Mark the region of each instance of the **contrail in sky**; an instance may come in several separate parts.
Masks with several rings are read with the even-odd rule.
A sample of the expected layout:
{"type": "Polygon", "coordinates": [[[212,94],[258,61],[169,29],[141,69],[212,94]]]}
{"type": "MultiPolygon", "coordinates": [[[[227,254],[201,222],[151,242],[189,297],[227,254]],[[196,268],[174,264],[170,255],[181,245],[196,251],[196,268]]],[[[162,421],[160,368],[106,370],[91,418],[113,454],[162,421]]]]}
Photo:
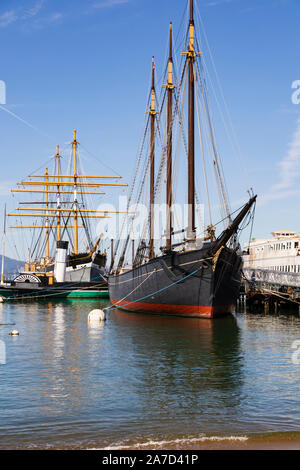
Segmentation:
{"type": "Polygon", "coordinates": [[[27,126],[41,134],[52,140],[54,140],[54,138],[45,133],[21,117],[14,113],[8,109],[1,105],[0,104],[0,109],[1,109],[9,114],[27,126]]]}

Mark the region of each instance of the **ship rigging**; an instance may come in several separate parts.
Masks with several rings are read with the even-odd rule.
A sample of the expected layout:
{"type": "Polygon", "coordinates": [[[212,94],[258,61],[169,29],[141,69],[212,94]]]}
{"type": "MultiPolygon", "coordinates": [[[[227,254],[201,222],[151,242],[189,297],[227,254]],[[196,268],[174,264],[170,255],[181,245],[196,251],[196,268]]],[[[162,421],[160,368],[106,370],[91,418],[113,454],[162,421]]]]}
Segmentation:
{"type": "Polygon", "coordinates": [[[246,218],[253,215],[256,198],[252,193],[248,202],[233,216],[230,210],[222,165],[217,148],[205,73],[205,66],[195,28],[194,1],[189,0],[189,14],[185,48],[181,55],[181,67],[176,75],[171,23],[169,33],[169,52],[166,71],[166,78],[161,99],[157,99],[155,76],[155,62],[152,58],[152,77],[145,131],[130,194],[129,205],[135,197],[136,208],[143,198],[149,201],[149,215],[138,240],[132,240],[131,259],[130,264],[130,239],[135,232],[135,216],[131,216],[127,236],[120,235],[120,240],[116,245],[109,280],[110,297],[114,306],[137,312],[160,313],[211,318],[232,311],[238,294],[242,263],[238,238],[238,233],[246,218]],[[165,203],[165,225],[160,237],[154,236],[158,221],[155,217],[155,206],[161,198],[162,187],[164,180],[166,184],[165,203]],[[217,234],[219,224],[213,222],[213,217],[211,189],[216,186],[223,230],[217,234]],[[183,196],[182,186],[187,181],[186,197],[188,210],[186,227],[182,219],[178,221],[178,203],[183,196]],[[201,219],[199,186],[206,197],[210,223],[205,229],[201,219]],[[203,168],[202,185],[197,184],[197,152],[201,153],[203,168]],[[186,172],[178,164],[181,145],[187,161],[186,172]],[[207,154],[215,181],[214,186],[208,176],[207,154]],[[161,159],[156,173],[155,166],[157,147],[160,148],[161,159]],[[196,140],[196,121],[199,134],[196,140]],[[186,100],[189,108],[184,111],[186,100]],[[187,119],[187,134],[184,126],[187,119]]]}
{"type": "Polygon", "coordinates": [[[19,290],[23,287],[23,282],[40,282],[43,286],[52,285],[57,281],[55,271],[55,258],[57,254],[57,247],[71,248],[66,261],[66,273],[59,281],[76,283],[77,289],[80,284],[96,283],[104,279],[106,263],[106,252],[99,249],[103,234],[99,234],[93,242],[93,232],[91,222],[109,218],[111,213],[117,213],[121,211],[114,211],[90,208],[90,196],[98,199],[105,194],[102,189],[111,187],[120,188],[128,186],[120,182],[121,176],[86,175],[81,172],[81,166],[79,158],[77,133],[74,129],[71,145],[72,152],[68,170],[63,172],[62,158],[57,145],[54,160],[54,170],[50,173],[46,167],[44,174],[30,174],[27,179],[17,183],[17,189],[12,189],[13,194],[34,196],[36,200],[24,201],[20,202],[14,213],[8,213],[8,217],[14,217],[19,223],[9,227],[13,230],[30,230],[33,235],[29,258],[25,265],[25,269],[14,280],[19,290]],[[34,221],[29,225],[23,225],[23,219],[34,221]]]}

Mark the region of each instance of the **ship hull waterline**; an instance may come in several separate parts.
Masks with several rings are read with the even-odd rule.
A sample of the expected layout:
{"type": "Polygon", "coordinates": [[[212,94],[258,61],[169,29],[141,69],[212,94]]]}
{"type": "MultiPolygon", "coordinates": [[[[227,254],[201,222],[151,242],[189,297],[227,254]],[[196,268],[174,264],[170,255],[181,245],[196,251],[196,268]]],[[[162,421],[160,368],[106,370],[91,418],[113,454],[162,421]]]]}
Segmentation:
{"type": "Polygon", "coordinates": [[[145,264],[117,275],[109,276],[109,292],[112,305],[120,309],[138,313],[157,314],[198,318],[214,318],[230,314],[234,311],[240,288],[242,260],[236,251],[225,247],[218,255],[212,256],[211,251],[212,244],[208,244],[204,248],[178,253],[174,252],[151,260],[145,264]]]}
{"type": "Polygon", "coordinates": [[[9,288],[5,289],[1,288],[0,291],[0,296],[5,298],[7,300],[20,300],[20,301],[46,298],[59,299],[87,299],[94,300],[109,299],[109,293],[107,289],[99,290],[79,290],[81,289],[71,291],[67,290],[53,290],[49,289],[41,290],[37,291],[36,289],[31,291],[28,289],[13,289],[9,288]]]}
{"type": "Polygon", "coordinates": [[[28,300],[48,297],[55,298],[80,299],[109,299],[107,281],[104,275],[104,270],[97,265],[92,263],[67,268],[64,284],[55,282],[52,285],[45,283],[45,278],[37,276],[40,273],[28,272],[22,272],[12,281],[7,281],[5,286],[0,286],[0,296],[13,300],[28,300]]]}

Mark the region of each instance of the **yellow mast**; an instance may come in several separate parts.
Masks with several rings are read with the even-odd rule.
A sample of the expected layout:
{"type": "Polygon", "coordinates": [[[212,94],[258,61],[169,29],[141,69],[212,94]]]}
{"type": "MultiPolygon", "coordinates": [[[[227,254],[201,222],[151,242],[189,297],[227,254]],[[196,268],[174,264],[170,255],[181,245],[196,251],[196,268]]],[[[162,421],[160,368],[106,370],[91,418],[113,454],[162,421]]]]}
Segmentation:
{"type": "Polygon", "coordinates": [[[61,239],[61,221],[60,214],[59,210],[61,206],[60,203],[60,191],[59,180],[60,182],[59,173],[60,159],[61,157],[59,153],[59,145],[57,145],[56,150],[56,160],[57,180],[57,210],[58,208],[57,215],[57,241],[60,241],[61,239]]]}
{"type": "Polygon", "coordinates": [[[151,128],[150,133],[150,156],[149,154],[150,162],[150,205],[149,228],[149,257],[151,260],[154,256],[154,192],[155,164],[155,125],[156,115],[159,113],[156,111],[155,100],[156,95],[155,92],[155,61],[153,56],[152,58],[152,79],[151,96],[150,109],[148,112],[150,115],[150,124],[151,128]]]}
{"type": "MultiPolygon", "coordinates": [[[[128,186],[127,184],[107,183],[93,183],[77,182],[76,186],[83,187],[96,187],[94,188],[101,186],[110,186],[123,187],[128,186]]],[[[33,185],[39,186],[47,184],[47,186],[53,186],[54,183],[49,181],[46,183],[42,181],[23,181],[19,183],[16,184],[19,186],[26,186],[24,185],[35,186],[33,185]]],[[[60,188],[62,186],[74,186],[74,182],[66,181],[68,182],[61,181],[59,184],[60,188]]],[[[68,176],[68,178],[74,178],[74,176],[68,176]]],[[[58,176],[62,177],[62,174],[58,176]]],[[[50,175],[47,176],[50,177],[50,175]]]]}
{"type": "MultiPolygon", "coordinates": [[[[57,211],[66,213],[75,212],[77,211],[75,209],[63,208],[58,209],[56,208],[25,208],[21,207],[23,208],[16,208],[16,210],[20,210],[25,211],[29,210],[36,211],[47,211],[48,214],[50,212],[48,211],[53,211],[57,212],[57,211]]],[[[99,212],[103,214],[110,214],[108,213],[117,214],[135,214],[135,212],[125,211],[104,210],[100,209],[99,210],[93,209],[81,209],[81,212],[88,213],[97,213],[99,212]]]]}
{"type": "Polygon", "coordinates": [[[168,68],[168,81],[166,85],[162,85],[167,89],[167,157],[166,180],[166,201],[167,205],[166,218],[166,251],[170,252],[172,248],[172,215],[171,211],[172,205],[172,136],[173,114],[173,91],[176,86],[173,82],[173,63],[172,40],[172,23],[170,23],[169,51],[168,68]]]}
{"type": "Polygon", "coordinates": [[[76,139],[76,130],[74,130],[73,133],[73,143],[72,141],[73,149],[73,154],[74,186],[74,206],[73,204],[74,210],[74,253],[78,255],[78,212],[77,191],[77,147],[78,143],[76,139]]]}
{"type": "MultiPolygon", "coordinates": [[[[47,208],[45,224],[46,226],[46,264],[49,260],[49,226],[48,209],[48,205],[49,199],[47,187],[46,185],[46,208],[47,208]]],[[[45,176],[45,180],[47,183],[48,179],[47,177],[48,173],[48,169],[46,167],[45,176]]]]}
{"type": "MultiPolygon", "coordinates": [[[[57,190],[47,190],[49,191],[43,190],[11,190],[11,192],[33,193],[43,194],[47,192],[49,193],[47,194],[57,194],[57,190]]],[[[103,195],[106,193],[102,192],[83,192],[81,191],[77,193],[80,194],[99,195],[103,195]]],[[[60,190],[60,194],[73,194],[73,191],[64,191],[60,190]]]]}
{"type": "MultiPolygon", "coordinates": [[[[16,217],[34,217],[45,218],[45,214],[41,213],[41,214],[32,213],[28,214],[29,213],[22,214],[18,213],[20,214],[11,213],[13,214],[7,214],[7,216],[16,217]]],[[[105,215],[85,215],[85,218],[109,218],[109,216],[105,215]]],[[[73,214],[63,214],[69,218],[71,217],[73,218],[76,216],[73,214]]],[[[58,216],[55,214],[48,214],[48,217],[52,217],[55,218],[58,216]]]]}
{"type": "Polygon", "coordinates": [[[192,240],[196,238],[195,215],[195,114],[194,110],[195,102],[195,60],[201,53],[195,51],[195,36],[194,13],[194,1],[190,0],[189,38],[188,49],[189,50],[183,53],[187,58],[188,72],[188,150],[188,221],[187,238],[192,240]]]}
{"type": "Polygon", "coordinates": [[[4,223],[3,227],[2,244],[2,254],[1,273],[1,284],[3,284],[4,280],[4,273],[5,255],[5,248],[6,230],[6,205],[5,203],[4,212],[4,223]]]}
{"type": "MultiPolygon", "coordinates": [[[[98,179],[120,179],[123,177],[119,176],[100,176],[82,175],[77,175],[78,180],[79,179],[81,178],[85,179],[89,178],[98,179]]],[[[64,175],[60,174],[59,176],[63,178],[73,178],[73,175],[64,175]]],[[[40,175],[34,174],[36,175],[29,175],[27,176],[31,178],[34,177],[42,177],[45,175],[40,175]]],[[[57,178],[57,177],[56,173],[55,175],[48,175],[50,179],[51,178],[57,178]]]]}
{"type": "MultiPolygon", "coordinates": [[[[78,195],[104,195],[105,193],[99,190],[101,186],[114,187],[125,187],[129,185],[112,182],[102,183],[98,179],[121,179],[121,176],[109,176],[89,175],[87,176],[78,174],[78,162],[77,147],[79,143],[77,140],[77,133],[74,129],[73,134],[72,148],[73,150],[73,170],[69,174],[61,174],[61,166],[60,161],[59,146],[56,147],[55,162],[55,168],[52,174],[49,174],[48,169],[42,175],[29,175],[29,178],[39,179],[38,180],[22,181],[16,185],[25,187],[24,189],[14,189],[10,192],[42,194],[45,194],[45,199],[40,201],[34,201],[33,204],[40,204],[45,206],[38,209],[36,207],[18,208],[15,210],[24,212],[17,214],[8,214],[8,216],[19,217],[38,217],[43,219],[42,224],[22,226],[24,228],[44,228],[46,232],[46,261],[50,260],[50,226],[57,231],[57,240],[61,240],[62,221],[66,219],[65,227],[74,229],[74,253],[78,254],[79,250],[78,235],[78,229],[86,229],[85,224],[79,226],[79,218],[82,211],[82,217],[89,219],[98,219],[107,218],[109,213],[120,213],[120,211],[107,211],[83,209],[79,210],[78,195]],[[61,201],[61,196],[65,194],[73,195],[73,201],[67,202],[61,201]],[[52,201],[48,196],[56,194],[56,201],[52,201]],[[50,224],[51,218],[56,218],[56,224],[50,224]],[[71,204],[71,208],[62,206],[67,203],[71,204]],[[38,187],[37,189],[31,189],[32,185],[38,187]],[[91,179],[91,182],[84,181],[84,179],[91,179]],[[50,204],[56,204],[53,209],[50,204]],[[25,189],[28,185],[29,189],[25,189]],[[31,213],[24,213],[28,211],[31,213]]],[[[21,228],[15,225],[13,228],[21,228]]],[[[127,213],[126,210],[121,213],[127,213]]]]}
{"type": "MultiPolygon", "coordinates": [[[[22,229],[26,228],[37,229],[45,229],[47,228],[46,225],[31,225],[26,226],[22,225],[23,226],[10,226],[11,229],[22,229]]],[[[55,225],[50,226],[54,229],[55,228],[57,228],[57,226],[55,225]]],[[[68,225],[68,228],[74,228],[74,226],[70,225],[68,225]]],[[[84,226],[80,226],[77,228],[84,228],[84,226]]]]}

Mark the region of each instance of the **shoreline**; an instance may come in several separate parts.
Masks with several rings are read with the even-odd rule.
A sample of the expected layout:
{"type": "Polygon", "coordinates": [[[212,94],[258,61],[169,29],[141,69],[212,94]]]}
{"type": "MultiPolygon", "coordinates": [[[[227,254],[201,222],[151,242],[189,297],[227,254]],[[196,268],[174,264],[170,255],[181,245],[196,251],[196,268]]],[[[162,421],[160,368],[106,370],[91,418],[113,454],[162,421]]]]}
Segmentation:
{"type": "Polygon", "coordinates": [[[210,437],[205,437],[181,439],[177,439],[166,441],[150,441],[143,443],[130,443],[105,446],[85,443],[71,445],[59,443],[31,443],[20,445],[4,445],[0,445],[0,450],[60,450],[105,451],[113,452],[148,451],[219,451],[266,450],[300,450],[300,436],[273,436],[256,437],[234,436],[230,437],[212,436],[210,437]]]}
{"type": "Polygon", "coordinates": [[[256,436],[205,436],[197,438],[177,439],[166,441],[149,442],[125,445],[119,444],[119,445],[100,448],[93,447],[89,450],[129,451],[132,450],[164,450],[168,451],[175,450],[193,450],[197,451],[214,450],[263,450],[300,450],[300,436],[283,436],[276,435],[272,436],[256,436]]]}

